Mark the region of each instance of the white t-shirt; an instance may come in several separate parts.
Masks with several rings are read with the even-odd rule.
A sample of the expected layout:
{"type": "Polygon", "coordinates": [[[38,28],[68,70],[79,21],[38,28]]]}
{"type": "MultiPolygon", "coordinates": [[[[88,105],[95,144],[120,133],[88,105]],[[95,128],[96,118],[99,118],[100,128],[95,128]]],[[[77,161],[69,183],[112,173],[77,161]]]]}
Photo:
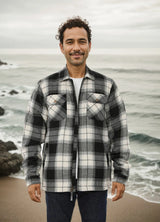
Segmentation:
{"type": "Polygon", "coordinates": [[[74,86],[76,94],[77,102],[78,104],[78,99],[80,91],[81,84],[83,79],[83,77],[81,78],[76,78],[70,77],[73,81],[74,82],[74,86]]]}
{"type": "MultiPolygon", "coordinates": [[[[78,105],[78,99],[80,91],[81,84],[83,79],[83,77],[81,78],[77,78],[69,77],[73,80],[74,84],[75,91],[76,93],[77,103],[78,105]]],[[[76,158],[76,180],[78,177],[78,153],[77,151],[76,158]]]]}

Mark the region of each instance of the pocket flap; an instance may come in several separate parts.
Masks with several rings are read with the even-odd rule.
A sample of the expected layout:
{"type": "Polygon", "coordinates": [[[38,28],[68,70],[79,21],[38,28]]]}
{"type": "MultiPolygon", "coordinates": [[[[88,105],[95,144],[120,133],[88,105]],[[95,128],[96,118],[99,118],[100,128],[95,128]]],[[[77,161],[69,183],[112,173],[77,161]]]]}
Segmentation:
{"type": "Polygon", "coordinates": [[[66,95],[60,94],[52,94],[48,96],[47,97],[47,101],[48,105],[57,105],[55,104],[59,105],[57,104],[63,104],[66,100],[66,95]]]}
{"type": "Polygon", "coordinates": [[[106,103],[107,101],[107,96],[103,94],[97,93],[89,93],[88,96],[88,101],[95,103],[106,103]]]}

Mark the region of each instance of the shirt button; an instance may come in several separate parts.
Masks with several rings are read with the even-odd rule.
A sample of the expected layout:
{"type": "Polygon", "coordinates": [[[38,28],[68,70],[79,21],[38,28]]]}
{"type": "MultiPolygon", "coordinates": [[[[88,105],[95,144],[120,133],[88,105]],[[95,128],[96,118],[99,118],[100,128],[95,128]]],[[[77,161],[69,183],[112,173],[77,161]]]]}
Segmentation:
{"type": "Polygon", "coordinates": [[[100,99],[96,99],[96,102],[100,101],[98,100],[100,99]]]}
{"type": "Polygon", "coordinates": [[[54,100],[54,104],[55,103],[58,101],[54,100]]]}

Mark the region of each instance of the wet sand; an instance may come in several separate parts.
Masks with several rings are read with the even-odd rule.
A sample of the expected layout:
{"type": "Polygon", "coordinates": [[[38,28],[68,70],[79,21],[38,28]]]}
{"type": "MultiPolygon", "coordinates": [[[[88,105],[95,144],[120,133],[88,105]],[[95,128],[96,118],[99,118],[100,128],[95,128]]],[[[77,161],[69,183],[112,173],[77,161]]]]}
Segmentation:
{"type": "MultiPolygon", "coordinates": [[[[45,193],[46,192],[42,191],[41,203],[38,203],[31,201],[27,191],[26,185],[24,180],[7,177],[1,177],[0,180],[0,222],[46,222],[46,212],[45,197],[45,193]]],[[[146,201],[138,197],[133,196],[125,193],[123,198],[117,201],[118,202],[113,202],[108,198],[107,215],[107,222],[155,222],[160,221],[160,204],[152,203],[146,201]]],[[[72,222],[81,222],[81,217],[80,215],[77,200],[72,217],[72,222]]]]}

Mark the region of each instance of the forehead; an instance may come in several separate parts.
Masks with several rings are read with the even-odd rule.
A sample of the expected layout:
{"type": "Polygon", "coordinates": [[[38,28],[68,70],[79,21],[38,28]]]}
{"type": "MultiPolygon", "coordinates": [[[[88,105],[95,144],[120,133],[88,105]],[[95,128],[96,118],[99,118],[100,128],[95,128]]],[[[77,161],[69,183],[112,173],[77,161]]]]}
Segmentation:
{"type": "Polygon", "coordinates": [[[86,38],[85,39],[89,38],[88,37],[87,32],[82,26],[82,28],[78,27],[74,27],[70,29],[68,28],[66,29],[63,34],[64,36],[64,40],[69,39],[86,38]]]}

